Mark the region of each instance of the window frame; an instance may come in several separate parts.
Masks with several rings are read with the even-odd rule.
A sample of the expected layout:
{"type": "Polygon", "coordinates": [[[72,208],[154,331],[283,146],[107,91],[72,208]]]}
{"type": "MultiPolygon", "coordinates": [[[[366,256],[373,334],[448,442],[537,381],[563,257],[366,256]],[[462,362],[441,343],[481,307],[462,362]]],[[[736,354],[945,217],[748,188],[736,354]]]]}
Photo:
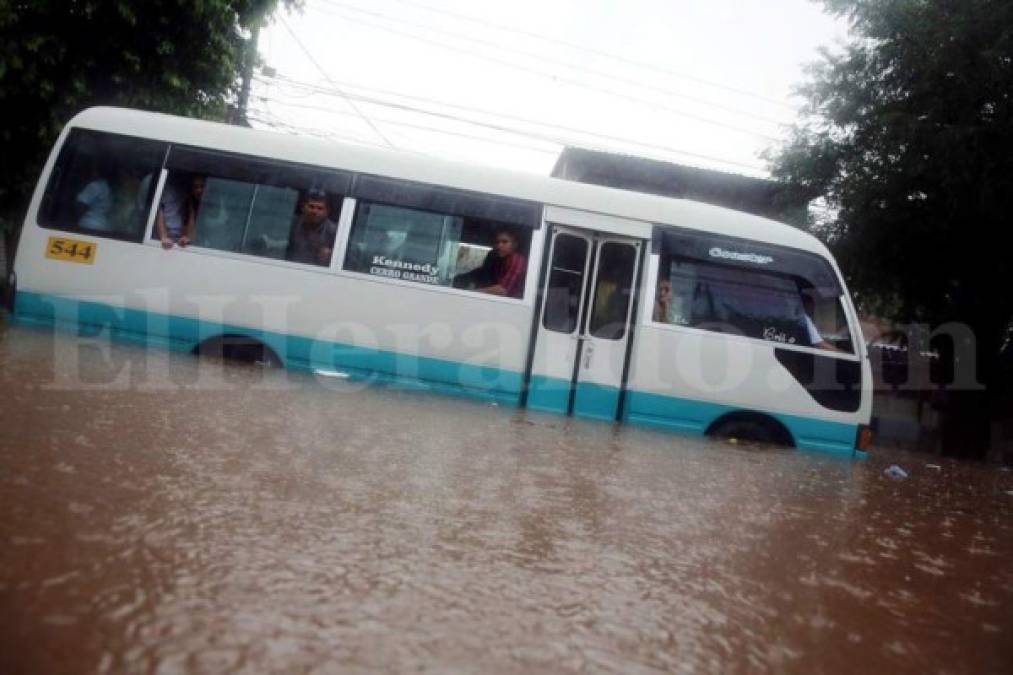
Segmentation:
{"type": "MultiPolygon", "coordinates": [[[[237,162],[242,167],[244,163],[260,167],[276,166],[297,175],[303,173],[330,178],[345,179],[345,192],[340,194],[338,226],[332,246],[331,257],[327,265],[304,263],[239,251],[231,251],[192,244],[179,248],[179,252],[190,252],[203,255],[215,255],[232,260],[256,261],[277,265],[289,266],[299,269],[321,272],[333,270],[340,240],[343,246],[341,222],[344,219],[355,174],[351,171],[286,161],[265,157],[184,144],[168,143],[156,192],[152,201],[145,237],[140,244],[161,249],[161,242],[154,235],[157,209],[171,170],[184,171],[191,173],[201,173],[190,168],[170,169],[173,148],[179,148],[186,159],[191,161],[194,156],[206,155],[215,161],[237,162]]],[[[234,177],[205,174],[206,177],[224,178],[228,180],[240,180],[234,177]]],[[[253,185],[274,185],[271,183],[249,183],[253,185]]],[[[333,184],[327,181],[325,187],[333,184]]]]}
{"type": "MultiPolygon", "coordinates": [[[[606,238],[596,242],[596,249],[593,262],[594,266],[594,274],[587,290],[588,311],[584,320],[583,333],[589,337],[599,340],[618,341],[625,339],[631,331],[632,325],[630,319],[633,307],[637,285],[636,274],[638,270],[641,249],[632,242],[620,241],[606,238]],[[629,280],[629,284],[626,290],[625,309],[623,313],[622,330],[618,335],[612,336],[596,334],[595,331],[618,322],[604,323],[597,326],[593,326],[599,308],[597,298],[598,293],[602,279],[601,273],[603,268],[602,260],[606,246],[624,247],[631,249],[633,253],[631,274],[629,280]]],[[[613,292],[620,291],[618,286],[613,292]]]]}
{"type": "MultiPolygon", "coordinates": [[[[326,265],[321,265],[310,263],[302,263],[281,258],[276,258],[201,246],[194,244],[190,244],[185,247],[174,247],[173,252],[177,253],[216,257],[243,262],[250,262],[277,267],[286,267],[321,274],[340,274],[341,270],[335,268],[338,251],[337,245],[333,246],[330,262],[326,265]]],[[[152,211],[148,235],[142,245],[154,248],[161,249],[161,243],[157,238],[153,238],[155,219],[152,211]]],[[[342,201],[342,209],[339,217],[336,241],[342,236],[342,222],[346,217],[346,202],[351,198],[345,197],[342,201]]],[[[153,202],[153,209],[157,203],[153,202]]]]}
{"type": "MultiPolygon", "coordinates": [[[[89,135],[120,138],[143,143],[159,144],[163,146],[161,162],[156,171],[164,171],[165,165],[172,143],[149,137],[139,136],[84,127],[74,127],[69,129],[61,144],[55,160],[47,176],[40,203],[35,213],[35,225],[41,229],[127,243],[144,245],[144,239],[135,234],[112,232],[104,232],[83,228],[75,224],[71,226],[48,222],[49,209],[51,209],[51,189],[55,174],[76,136],[89,135]]],[[[138,228],[138,233],[144,238],[154,222],[154,212],[152,207],[157,204],[160,193],[160,185],[149,187],[150,204],[147,216],[148,220],[142,228],[138,228]]]]}
{"type": "MultiPolygon", "coordinates": [[[[354,224],[360,205],[365,204],[405,209],[435,214],[444,217],[457,215],[409,205],[384,201],[375,201],[352,197],[353,205],[347,231],[343,232],[339,224],[338,236],[342,238],[340,261],[336,256],[331,260],[337,274],[351,275],[358,279],[364,279],[379,283],[391,284],[416,289],[444,292],[464,297],[507,302],[514,304],[527,304],[532,294],[532,288],[539,286],[537,281],[532,282],[533,274],[537,276],[538,267],[533,260],[532,252],[536,247],[536,243],[542,239],[538,232],[545,232],[543,227],[532,228],[526,255],[526,267],[524,288],[520,297],[499,296],[470,289],[457,288],[438,284],[427,284],[409,280],[381,276],[346,268],[348,245],[351,239],[354,224]]],[[[524,226],[516,224],[504,222],[504,226],[519,228],[524,226]]]]}
{"type": "MultiPolygon", "coordinates": [[[[588,277],[593,265],[592,255],[594,246],[594,242],[592,238],[564,230],[556,232],[550,240],[550,246],[543,253],[546,258],[544,266],[544,278],[540,279],[538,285],[538,291],[541,295],[541,309],[539,313],[538,327],[539,331],[545,330],[562,335],[575,336],[580,331],[584,313],[584,299],[585,289],[589,283],[588,277]],[[572,238],[583,242],[585,247],[583,254],[584,262],[576,292],[577,306],[577,313],[572,318],[573,325],[568,332],[549,326],[547,322],[550,309],[546,292],[551,289],[552,274],[556,269],[560,269],[572,273],[577,271],[563,268],[556,268],[553,264],[558,242],[563,237],[572,238]]],[[[572,315],[567,315],[568,322],[572,315]]]]}
{"type": "MultiPolygon", "coordinates": [[[[774,341],[738,333],[713,331],[700,327],[654,321],[653,314],[661,265],[661,251],[652,251],[648,259],[648,268],[645,277],[648,282],[644,291],[644,304],[640,323],[642,327],[673,333],[688,333],[694,335],[704,335],[749,344],[754,346],[763,345],[775,348],[820,355],[851,361],[859,361],[863,358],[856,332],[857,322],[851,311],[850,303],[846,302],[846,292],[836,296],[845,317],[853,351],[833,351],[811,346],[774,341]]],[[[705,264],[715,264],[704,261],[700,261],[705,264]]]]}

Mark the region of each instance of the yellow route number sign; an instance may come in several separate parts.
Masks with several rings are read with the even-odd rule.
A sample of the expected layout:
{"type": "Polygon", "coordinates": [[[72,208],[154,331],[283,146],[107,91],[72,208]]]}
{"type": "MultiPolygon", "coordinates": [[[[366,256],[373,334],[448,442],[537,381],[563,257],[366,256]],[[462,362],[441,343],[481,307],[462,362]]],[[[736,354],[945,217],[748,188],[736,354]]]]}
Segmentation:
{"type": "Polygon", "coordinates": [[[74,262],[93,265],[97,250],[97,243],[62,237],[48,237],[45,257],[57,260],[74,262]]]}

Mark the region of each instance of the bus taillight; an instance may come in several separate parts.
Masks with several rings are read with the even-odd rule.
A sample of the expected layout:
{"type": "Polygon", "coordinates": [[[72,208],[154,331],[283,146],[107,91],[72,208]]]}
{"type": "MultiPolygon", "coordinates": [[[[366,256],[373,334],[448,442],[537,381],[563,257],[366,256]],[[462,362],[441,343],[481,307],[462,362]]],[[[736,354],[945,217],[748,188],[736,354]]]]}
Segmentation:
{"type": "Polygon", "coordinates": [[[868,451],[872,444],[873,434],[871,427],[864,425],[859,425],[856,440],[856,449],[863,451],[868,451]]]}

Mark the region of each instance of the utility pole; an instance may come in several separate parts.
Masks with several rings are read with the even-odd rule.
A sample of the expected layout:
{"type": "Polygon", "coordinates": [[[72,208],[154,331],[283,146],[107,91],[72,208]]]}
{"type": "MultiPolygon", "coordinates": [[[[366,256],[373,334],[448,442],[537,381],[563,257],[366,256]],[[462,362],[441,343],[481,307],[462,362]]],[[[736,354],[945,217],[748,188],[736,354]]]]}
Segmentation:
{"type": "Polygon", "coordinates": [[[260,19],[253,24],[251,37],[247,43],[244,55],[242,74],[242,80],[236,114],[231,123],[245,126],[249,126],[247,118],[247,113],[253,73],[257,55],[257,49],[260,27],[260,19]]]}

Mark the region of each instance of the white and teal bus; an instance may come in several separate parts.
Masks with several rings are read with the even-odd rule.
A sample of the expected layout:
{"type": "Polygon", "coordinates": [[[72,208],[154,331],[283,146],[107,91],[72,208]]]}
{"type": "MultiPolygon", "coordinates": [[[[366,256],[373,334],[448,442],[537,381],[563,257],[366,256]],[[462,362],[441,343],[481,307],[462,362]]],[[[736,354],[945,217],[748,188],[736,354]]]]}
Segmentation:
{"type": "Polygon", "coordinates": [[[122,338],[199,354],[213,345],[238,345],[285,366],[483,398],[535,410],[698,433],[755,437],[809,449],[851,453],[865,449],[871,409],[870,365],[852,302],[831,254],[817,239],[798,229],[753,215],[699,203],[132,110],[97,108],[82,112],[63,129],[40,178],[21,232],[7,296],[15,322],[80,327],[122,338]],[[163,237],[169,218],[184,218],[189,246],[175,236],[163,237]]]}

